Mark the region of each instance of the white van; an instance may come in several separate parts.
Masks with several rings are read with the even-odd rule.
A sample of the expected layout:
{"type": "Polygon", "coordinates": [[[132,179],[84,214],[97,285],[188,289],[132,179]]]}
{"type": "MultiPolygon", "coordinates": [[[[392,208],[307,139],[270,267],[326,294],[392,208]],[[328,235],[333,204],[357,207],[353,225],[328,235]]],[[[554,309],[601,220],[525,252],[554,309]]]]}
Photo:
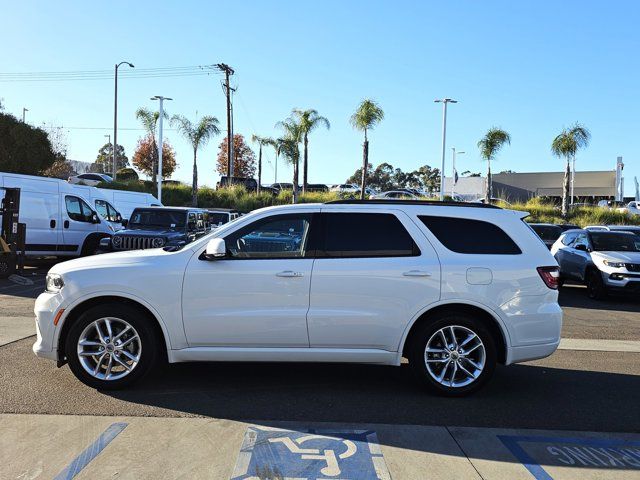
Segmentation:
{"type": "MultiPolygon", "coordinates": [[[[76,256],[92,254],[97,248],[101,238],[108,237],[114,232],[114,227],[97,213],[95,206],[96,199],[88,189],[96,188],[68,184],[67,181],[51,178],[0,172],[0,186],[20,188],[20,207],[19,218],[21,222],[26,224],[26,252],[28,256],[76,256]]],[[[4,195],[1,190],[0,195],[4,195]]]]}
{"type": "Polygon", "coordinates": [[[122,215],[113,204],[113,200],[110,200],[108,196],[104,194],[104,190],[99,189],[95,187],[77,184],[68,184],[72,189],[80,194],[84,198],[88,200],[92,208],[94,208],[101,218],[105,220],[112,227],[114,231],[118,231],[124,228],[122,224],[122,215]]]}
{"type": "Polygon", "coordinates": [[[128,220],[134,209],[140,207],[159,206],[163,206],[161,202],[155,197],[148,193],[118,190],[90,187],[96,189],[103,195],[105,199],[111,203],[120,214],[122,218],[128,220]]]}

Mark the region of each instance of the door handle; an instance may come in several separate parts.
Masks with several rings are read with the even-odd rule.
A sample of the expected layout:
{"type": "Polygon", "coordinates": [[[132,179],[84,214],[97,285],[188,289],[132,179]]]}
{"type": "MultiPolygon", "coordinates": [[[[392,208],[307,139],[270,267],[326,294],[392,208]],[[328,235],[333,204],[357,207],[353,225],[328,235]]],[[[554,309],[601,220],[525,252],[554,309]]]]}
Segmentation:
{"type": "Polygon", "coordinates": [[[432,274],[430,272],[418,270],[412,270],[404,272],[403,271],[403,276],[412,277],[430,277],[432,274]]]}
{"type": "Polygon", "coordinates": [[[296,272],[288,270],[276,273],[276,276],[281,277],[289,277],[287,278],[296,277],[303,277],[304,274],[301,272],[296,272]]]}
{"type": "Polygon", "coordinates": [[[55,219],[51,219],[50,222],[50,228],[55,228],[56,224],[56,220],[55,219]]]}
{"type": "Polygon", "coordinates": [[[69,220],[65,220],[63,224],[64,228],[69,228],[69,220]]]}

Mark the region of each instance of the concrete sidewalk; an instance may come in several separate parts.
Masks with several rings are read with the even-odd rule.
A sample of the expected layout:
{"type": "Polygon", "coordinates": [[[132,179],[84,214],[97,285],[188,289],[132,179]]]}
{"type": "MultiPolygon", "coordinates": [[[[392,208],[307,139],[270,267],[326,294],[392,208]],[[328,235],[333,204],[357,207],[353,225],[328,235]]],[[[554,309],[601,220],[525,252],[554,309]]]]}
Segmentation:
{"type": "Polygon", "coordinates": [[[515,430],[371,424],[347,425],[270,422],[248,423],[220,419],[178,418],[108,417],[2,414],[0,418],[0,479],[66,478],[91,479],[259,479],[292,478],[289,473],[295,470],[297,479],[313,478],[350,480],[419,479],[570,479],[640,479],[640,435],[554,431],[515,430]],[[365,434],[371,443],[359,443],[353,435],[365,434]],[[349,474],[356,467],[357,476],[349,474]]]}

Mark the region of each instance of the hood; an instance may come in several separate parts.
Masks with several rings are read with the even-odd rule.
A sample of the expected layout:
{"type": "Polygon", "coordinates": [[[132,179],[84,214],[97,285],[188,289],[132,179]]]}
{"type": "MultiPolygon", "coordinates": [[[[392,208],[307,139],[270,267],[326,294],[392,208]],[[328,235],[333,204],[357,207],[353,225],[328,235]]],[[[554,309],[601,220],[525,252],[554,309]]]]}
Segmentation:
{"type": "Polygon", "coordinates": [[[55,265],[50,269],[50,273],[54,273],[63,274],[70,271],[88,269],[106,266],[116,266],[123,265],[142,264],[153,258],[166,255],[172,255],[172,253],[166,252],[161,248],[125,251],[101,254],[79,258],[59,263],[55,265]]]}
{"type": "Polygon", "coordinates": [[[592,252],[592,256],[604,260],[610,260],[628,263],[640,263],[640,252],[630,252],[608,251],[599,251],[595,252],[592,252]]]}

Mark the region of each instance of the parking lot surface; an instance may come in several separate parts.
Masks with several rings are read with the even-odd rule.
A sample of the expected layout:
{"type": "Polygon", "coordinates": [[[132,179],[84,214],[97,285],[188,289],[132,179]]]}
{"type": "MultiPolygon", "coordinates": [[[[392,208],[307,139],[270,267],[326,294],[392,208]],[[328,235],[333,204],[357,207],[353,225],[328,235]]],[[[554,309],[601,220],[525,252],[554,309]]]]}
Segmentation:
{"type": "MultiPolygon", "coordinates": [[[[359,365],[277,364],[181,364],[164,366],[135,387],[119,392],[94,391],[77,381],[66,367],[59,369],[52,363],[33,356],[33,299],[43,290],[44,268],[26,270],[32,285],[18,285],[5,280],[0,282],[0,430],[0,478],[284,478],[304,455],[330,473],[341,467],[345,476],[354,465],[379,465],[370,478],[523,478],[640,478],[640,415],[637,402],[640,383],[640,300],[617,297],[604,302],[589,301],[582,286],[563,287],[559,299],[564,311],[563,347],[548,359],[497,369],[492,383],[471,398],[455,399],[432,396],[415,383],[406,364],[400,368],[359,365]],[[258,468],[264,455],[279,458],[281,477],[258,468]],[[263,434],[283,437],[269,444],[272,450],[262,451],[250,439],[263,434]],[[356,432],[375,432],[380,451],[357,440],[356,432]],[[254,470],[241,474],[246,465],[254,470]]],[[[352,478],[327,475],[318,470],[313,478],[352,478]]]]}

